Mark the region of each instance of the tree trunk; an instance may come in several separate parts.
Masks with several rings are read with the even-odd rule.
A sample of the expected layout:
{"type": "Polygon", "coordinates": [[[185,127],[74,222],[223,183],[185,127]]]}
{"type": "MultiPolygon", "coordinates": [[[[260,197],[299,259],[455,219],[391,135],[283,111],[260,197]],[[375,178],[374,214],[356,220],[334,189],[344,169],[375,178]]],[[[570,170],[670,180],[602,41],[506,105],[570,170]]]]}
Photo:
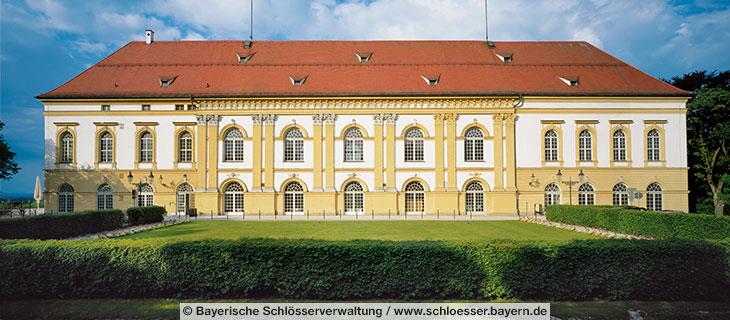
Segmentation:
{"type": "Polygon", "coordinates": [[[720,198],[720,196],[719,192],[713,192],[713,197],[714,211],[716,216],[721,217],[724,215],[725,200],[720,198]]]}

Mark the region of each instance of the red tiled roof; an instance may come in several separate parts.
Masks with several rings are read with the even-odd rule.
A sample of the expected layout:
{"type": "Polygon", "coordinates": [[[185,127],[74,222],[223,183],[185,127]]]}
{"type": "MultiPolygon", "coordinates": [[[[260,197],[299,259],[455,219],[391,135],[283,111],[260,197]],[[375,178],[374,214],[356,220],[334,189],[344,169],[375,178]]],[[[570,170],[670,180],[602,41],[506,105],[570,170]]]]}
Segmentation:
{"type": "Polygon", "coordinates": [[[388,96],[509,95],[610,96],[688,96],[686,92],[652,77],[585,42],[496,42],[495,48],[490,48],[482,41],[255,41],[250,49],[245,49],[242,41],[229,40],[225,41],[157,41],[149,45],[142,42],[131,42],[58,88],[38,96],[39,99],[67,98],[230,97],[265,96],[388,96]],[[441,75],[438,84],[429,87],[421,75],[441,75]],[[580,77],[579,85],[571,88],[559,78],[580,77]],[[302,86],[293,86],[289,76],[308,77],[302,86]],[[368,62],[362,64],[354,53],[372,53],[368,62]],[[496,54],[512,53],[512,62],[505,64],[496,54]],[[160,80],[177,76],[168,87],[160,87],[160,80]],[[255,53],[249,62],[239,63],[239,55],[244,56],[255,53]]]}

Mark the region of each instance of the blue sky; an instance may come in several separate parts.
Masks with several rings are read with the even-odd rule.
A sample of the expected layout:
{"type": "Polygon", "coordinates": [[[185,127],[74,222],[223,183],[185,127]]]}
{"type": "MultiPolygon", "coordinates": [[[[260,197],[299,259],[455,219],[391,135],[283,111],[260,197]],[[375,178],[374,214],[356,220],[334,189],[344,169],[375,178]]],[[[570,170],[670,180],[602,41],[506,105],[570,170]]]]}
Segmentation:
{"type": "MultiPolygon", "coordinates": [[[[143,29],[154,28],[158,40],[244,39],[248,37],[249,2],[245,0],[208,1],[188,0],[108,1],[81,1],[3,0],[0,7],[0,117],[6,125],[3,133],[15,152],[22,170],[13,180],[0,182],[3,195],[31,195],[36,174],[42,176],[43,132],[42,105],[33,97],[60,85],[129,41],[144,39],[143,29]]],[[[730,1],[608,0],[509,0],[491,0],[489,10],[490,38],[494,40],[586,40],[655,77],[666,78],[699,69],[722,70],[730,68],[730,1]]],[[[366,1],[302,0],[254,0],[254,39],[484,39],[483,0],[372,0],[366,1]]]]}

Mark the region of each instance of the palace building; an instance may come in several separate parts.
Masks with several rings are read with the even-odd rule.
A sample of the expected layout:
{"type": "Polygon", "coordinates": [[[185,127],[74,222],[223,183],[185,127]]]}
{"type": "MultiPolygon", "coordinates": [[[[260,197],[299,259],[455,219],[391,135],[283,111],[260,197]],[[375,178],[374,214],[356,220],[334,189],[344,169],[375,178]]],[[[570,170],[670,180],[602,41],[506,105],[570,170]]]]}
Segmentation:
{"type": "Polygon", "coordinates": [[[155,41],[150,30],[145,41],[129,43],[59,87],[37,97],[45,105],[45,208],[51,212],[160,205],[173,214],[193,207],[201,214],[376,214],[461,214],[511,215],[533,211],[534,204],[633,205],[655,210],[688,211],[688,196],[685,103],[690,95],[621,61],[586,42],[385,41],[155,41]]]}

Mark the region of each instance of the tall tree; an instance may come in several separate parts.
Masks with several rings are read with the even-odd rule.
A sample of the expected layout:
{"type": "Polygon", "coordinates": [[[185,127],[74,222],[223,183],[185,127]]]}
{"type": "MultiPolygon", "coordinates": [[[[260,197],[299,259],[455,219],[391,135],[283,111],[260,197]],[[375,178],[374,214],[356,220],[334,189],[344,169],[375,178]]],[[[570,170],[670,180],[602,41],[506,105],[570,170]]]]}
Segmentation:
{"type": "Polygon", "coordinates": [[[687,126],[689,151],[694,162],[690,164],[693,169],[692,174],[698,179],[705,182],[710,189],[715,215],[723,216],[726,199],[724,195],[727,180],[726,176],[730,174],[730,90],[715,88],[709,89],[698,89],[687,106],[687,126]]]}
{"type": "Polygon", "coordinates": [[[10,150],[9,144],[5,141],[4,137],[1,132],[4,127],[4,123],[0,120],[0,180],[8,180],[20,170],[19,166],[17,164],[14,159],[16,154],[10,150]]]}

